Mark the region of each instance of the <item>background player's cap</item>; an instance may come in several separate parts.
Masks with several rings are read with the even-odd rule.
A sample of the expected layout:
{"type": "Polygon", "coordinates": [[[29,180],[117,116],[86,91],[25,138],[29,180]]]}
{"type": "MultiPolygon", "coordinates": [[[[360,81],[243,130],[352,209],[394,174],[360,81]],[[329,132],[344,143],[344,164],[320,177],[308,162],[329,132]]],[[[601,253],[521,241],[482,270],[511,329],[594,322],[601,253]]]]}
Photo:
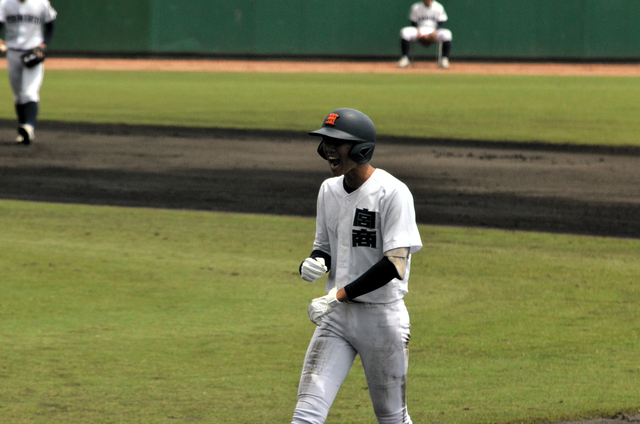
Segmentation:
{"type": "MultiPolygon", "coordinates": [[[[333,111],[326,117],[321,129],[308,133],[314,136],[322,136],[323,140],[327,137],[333,139],[342,140],[355,143],[349,153],[349,157],[357,164],[364,164],[371,160],[375,148],[376,134],[375,126],[369,117],[363,113],[354,109],[344,108],[340,108],[333,111]]],[[[322,141],[318,147],[317,151],[323,159],[327,159],[325,156],[322,141]]]]}

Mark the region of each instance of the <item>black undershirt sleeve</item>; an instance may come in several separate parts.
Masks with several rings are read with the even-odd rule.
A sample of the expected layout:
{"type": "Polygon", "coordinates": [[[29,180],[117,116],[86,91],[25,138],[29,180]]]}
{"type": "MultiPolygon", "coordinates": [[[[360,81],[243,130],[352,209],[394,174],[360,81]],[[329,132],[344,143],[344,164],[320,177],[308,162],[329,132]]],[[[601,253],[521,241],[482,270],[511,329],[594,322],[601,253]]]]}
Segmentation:
{"type": "Polygon", "coordinates": [[[382,287],[395,278],[400,278],[400,277],[395,266],[387,257],[382,257],[384,258],[375,264],[361,276],[346,286],[344,288],[349,300],[351,300],[382,287]]]}
{"type": "Polygon", "coordinates": [[[44,30],[43,39],[44,37],[43,43],[48,46],[50,43],[53,37],[54,29],[54,21],[45,24],[44,26],[44,30]]]}

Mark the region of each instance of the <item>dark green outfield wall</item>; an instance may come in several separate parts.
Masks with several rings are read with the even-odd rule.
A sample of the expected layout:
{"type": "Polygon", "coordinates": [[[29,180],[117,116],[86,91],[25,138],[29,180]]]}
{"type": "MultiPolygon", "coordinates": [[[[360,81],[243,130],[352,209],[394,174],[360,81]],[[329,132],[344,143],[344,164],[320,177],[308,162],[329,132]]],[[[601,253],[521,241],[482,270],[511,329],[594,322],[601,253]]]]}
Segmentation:
{"type": "MultiPolygon", "coordinates": [[[[391,58],[399,55],[399,29],[408,24],[407,13],[413,1],[395,0],[149,0],[51,0],[59,15],[52,49],[59,52],[97,54],[139,53],[146,54],[185,54],[263,56],[334,56],[391,58]]],[[[515,59],[640,60],[640,0],[442,0],[450,18],[446,27],[452,30],[454,37],[453,57],[475,59],[515,59]]],[[[422,47],[416,47],[413,52],[419,55],[426,53],[422,47]]]]}
{"type": "Polygon", "coordinates": [[[526,1],[522,0],[486,1],[457,0],[451,2],[449,15],[456,40],[456,53],[465,56],[483,56],[482,52],[489,51],[493,57],[554,58],[587,59],[605,58],[610,59],[640,59],[640,0],[546,0],[526,1]]]}
{"type": "Polygon", "coordinates": [[[138,1],[110,0],[92,0],[88,1],[72,0],[51,0],[52,5],[58,13],[54,38],[51,45],[51,50],[62,51],[87,52],[144,52],[150,50],[149,41],[150,26],[149,21],[149,7],[148,0],[138,1]]]}

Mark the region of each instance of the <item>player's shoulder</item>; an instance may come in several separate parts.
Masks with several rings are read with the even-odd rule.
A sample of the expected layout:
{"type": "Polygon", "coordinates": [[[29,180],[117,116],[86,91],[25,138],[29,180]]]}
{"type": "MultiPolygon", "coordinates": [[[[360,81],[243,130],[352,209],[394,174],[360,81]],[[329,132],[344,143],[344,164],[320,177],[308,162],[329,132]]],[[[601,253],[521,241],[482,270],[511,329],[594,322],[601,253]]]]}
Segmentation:
{"type": "Polygon", "coordinates": [[[38,0],[38,4],[39,2],[40,6],[43,6],[48,8],[52,8],[52,6],[50,0],[38,0]]]}
{"type": "Polygon", "coordinates": [[[400,180],[388,172],[382,169],[377,168],[371,177],[380,187],[384,188],[386,192],[395,191],[403,191],[408,190],[407,186],[400,180]]]}
{"type": "Polygon", "coordinates": [[[339,177],[333,177],[325,179],[321,185],[321,190],[332,190],[336,188],[342,187],[342,181],[343,177],[341,176],[337,176],[339,177]]]}
{"type": "Polygon", "coordinates": [[[13,10],[17,8],[19,8],[19,2],[16,0],[0,0],[0,8],[6,13],[8,13],[13,10]]]}
{"type": "Polygon", "coordinates": [[[48,0],[29,0],[29,4],[30,3],[32,7],[45,7],[50,8],[52,7],[50,1],[48,0]]]}
{"type": "Polygon", "coordinates": [[[431,8],[435,10],[437,9],[438,10],[442,11],[444,10],[444,6],[440,3],[435,0],[433,0],[432,5],[431,3],[431,8]]]}

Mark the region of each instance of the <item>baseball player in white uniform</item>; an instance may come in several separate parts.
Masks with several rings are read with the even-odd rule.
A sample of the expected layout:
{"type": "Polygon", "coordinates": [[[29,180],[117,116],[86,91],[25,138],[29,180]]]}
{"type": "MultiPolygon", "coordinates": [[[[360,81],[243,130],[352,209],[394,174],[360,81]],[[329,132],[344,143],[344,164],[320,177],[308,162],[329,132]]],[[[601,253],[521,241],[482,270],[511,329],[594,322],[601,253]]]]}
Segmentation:
{"type": "Polygon", "coordinates": [[[0,50],[6,51],[10,84],[13,92],[15,108],[19,124],[16,142],[28,144],[34,139],[34,130],[37,119],[40,99],[39,94],[44,74],[44,67],[42,62],[32,67],[25,66],[22,60],[22,56],[31,49],[38,47],[43,50],[50,42],[53,36],[54,24],[57,14],[48,0],[0,0],[0,34],[4,26],[6,31],[5,41],[0,39],[0,50]]]}
{"type": "Polygon", "coordinates": [[[301,278],[312,283],[328,272],[326,295],[312,300],[308,312],[311,321],[317,325],[305,357],[292,424],[324,423],[330,408],[357,355],[361,358],[375,415],[380,424],[411,424],[406,402],[406,382],[410,333],[409,316],[402,297],[408,292],[411,255],[421,249],[422,244],[415,218],[413,197],[406,185],[382,169],[376,169],[369,164],[375,147],[376,131],[373,122],[361,111],[343,108],[330,112],[320,129],[309,134],[322,138],[317,151],[328,163],[333,177],[323,183],[318,194],[316,232],[312,253],[300,266],[301,278]]]}
{"type": "Polygon", "coordinates": [[[410,65],[409,55],[411,43],[418,41],[426,47],[434,43],[440,43],[442,48],[441,54],[439,56],[439,66],[445,69],[449,69],[449,58],[452,40],[452,34],[450,30],[442,28],[442,25],[449,19],[442,4],[434,0],[423,0],[423,1],[413,4],[409,13],[410,26],[402,28],[400,33],[401,41],[401,48],[402,56],[398,63],[399,67],[404,68],[410,65]]]}

